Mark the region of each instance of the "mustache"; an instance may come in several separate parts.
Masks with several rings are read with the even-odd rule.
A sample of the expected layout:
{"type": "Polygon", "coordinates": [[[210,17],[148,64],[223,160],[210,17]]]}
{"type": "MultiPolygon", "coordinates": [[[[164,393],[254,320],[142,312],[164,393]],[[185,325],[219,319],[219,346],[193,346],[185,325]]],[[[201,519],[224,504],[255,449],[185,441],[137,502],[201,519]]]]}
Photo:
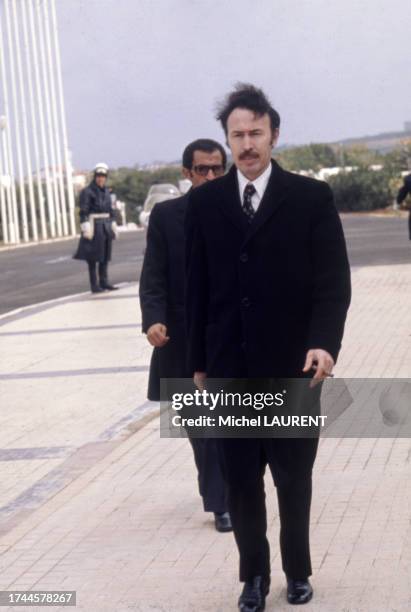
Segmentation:
{"type": "Polygon", "coordinates": [[[241,154],[239,158],[241,160],[253,159],[257,159],[259,157],[258,153],[254,152],[245,152],[241,154]]]}

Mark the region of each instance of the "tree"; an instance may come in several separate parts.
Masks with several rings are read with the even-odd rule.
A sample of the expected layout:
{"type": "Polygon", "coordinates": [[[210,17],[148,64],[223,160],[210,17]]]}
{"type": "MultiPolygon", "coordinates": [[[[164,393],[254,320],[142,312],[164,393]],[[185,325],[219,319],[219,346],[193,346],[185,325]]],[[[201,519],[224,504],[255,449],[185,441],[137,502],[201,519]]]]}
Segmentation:
{"type": "Polygon", "coordinates": [[[316,172],[324,167],[332,167],[338,165],[336,155],[332,147],[326,144],[318,144],[312,143],[308,145],[300,146],[280,150],[276,155],[276,158],[282,166],[291,171],[311,171],[316,172]]]}
{"type": "MultiPolygon", "coordinates": [[[[342,147],[340,154],[340,161],[342,158],[344,166],[355,166],[367,168],[368,167],[375,164],[384,164],[384,156],[377,151],[373,150],[362,144],[354,145],[348,147],[342,147]]],[[[337,164],[341,166],[341,161],[337,164]]]]}
{"type": "Polygon", "coordinates": [[[391,171],[399,173],[405,170],[411,170],[411,140],[403,140],[400,147],[396,148],[384,155],[384,166],[391,169],[391,171]]]}

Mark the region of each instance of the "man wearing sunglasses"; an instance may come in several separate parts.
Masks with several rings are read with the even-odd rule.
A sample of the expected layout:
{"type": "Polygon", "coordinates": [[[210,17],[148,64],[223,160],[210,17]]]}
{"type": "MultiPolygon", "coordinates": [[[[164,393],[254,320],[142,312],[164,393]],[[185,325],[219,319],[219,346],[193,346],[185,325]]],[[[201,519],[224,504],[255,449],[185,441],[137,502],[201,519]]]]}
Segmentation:
{"type": "MultiPolygon", "coordinates": [[[[184,218],[188,200],[188,193],[179,198],[156,204],[151,213],[147,233],[147,243],[140,281],[140,301],[142,313],[142,331],[147,334],[147,340],[154,348],[151,359],[148,390],[148,400],[160,401],[160,378],[187,378],[186,361],[186,339],[184,309],[184,288],[185,266],[184,239],[184,218]]],[[[203,500],[203,504],[205,512],[213,512],[216,530],[222,532],[231,531],[232,527],[226,504],[226,490],[221,471],[215,439],[190,439],[198,472],[199,490],[203,500]]],[[[189,144],[184,150],[182,162],[182,172],[185,178],[190,180],[194,189],[223,175],[226,167],[226,154],[223,147],[217,142],[209,139],[199,139],[189,144]]]]}

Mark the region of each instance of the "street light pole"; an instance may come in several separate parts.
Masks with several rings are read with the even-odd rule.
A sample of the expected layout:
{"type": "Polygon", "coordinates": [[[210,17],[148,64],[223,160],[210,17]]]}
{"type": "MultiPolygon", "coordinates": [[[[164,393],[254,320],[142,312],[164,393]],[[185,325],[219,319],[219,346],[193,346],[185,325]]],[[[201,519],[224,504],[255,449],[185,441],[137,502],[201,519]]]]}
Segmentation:
{"type": "Polygon", "coordinates": [[[35,0],[35,5],[37,20],[40,55],[40,65],[42,76],[42,80],[44,88],[44,97],[45,103],[47,131],[50,151],[51,169],[53,189],[55,204],[57,227],[57,235],[62,237],[61,211],[57,183],[56,160],[56,154],[53,133],[53,126],[51,118],[50,93],[48,70],[46,66],[46,56],[45,51],[43,22],[41,12],[41,4],[42,0],[35,0]]]}
{"type": "Polygon", "coordinates": [[[25,55],[27,86],[29,97],[30,119],[32,130],[32,138],[34,153],[34,159],[37,188],[37,195],[40,218],[41,234],[44,241],[47,237],[47,227],[45,213],[44,198],[42,184],[39,145],[37,132],[38,128],[36,116],[36,112],[33,88],[31,57],[29,43],[27,18],[26,1],[21,2],[22,13],[23,41],[25,55]]]}
{"type": "Polygon", "coordinates": [[[15,192],[13,200],[13,194],[11,186],[14,181],[10,171],[9,150],[7,140],[7,118],[1,115],[0,120],[1,146],[3,161],[3,167],[1,171],[3,173],[3,180],[6,179],[6,204],[5,215],[2,219],[3,225],[3,231],[6,227],[8,241],[12,243],[17,242],[14,218],[15,192]]]}
{"type": "Polygon", "coordinates": [[[52,189],[51,182],[48,151],[45,125],[43,101],[42,91],[39,66],[39,59],[35,26],[34,21],[34,13],[32,0],[28,0],[28,5],[29,27],[31,35],[31,54],[33,62],[34,72],[34,78],[38,111],[38,116],[39,122],[41,147],[44,165],[44,172],[46,187],[47,207],[49,220],[50,232],[52,238],[56,237],[56,220],[54,194],[52,189]]]}
{"type": "MultiPolygon", "coordinates": [[[[11,84],[12,96],[13,118],[15,141],[17,164],[19,181],[20,203],[23,239],[27,243],[29,239],[27,213],[27,207],[25,191],[25,179],[23,171],[23,166],[21,150],[20,120],[16,84],[14,53],[12,39],[10,15],[9,4],[9,0],[4,0],[4,4],[6,21],[6,29],[8,44],[11,84]]],[[[14,220],[18,228],[18,217],[14,220]]]]}
{"type": "Polygon", "coordinates": [[[52,21],[53,43],[56,63],[57,87],[60,115],[60,120],[62,131],[63,147],[63,151],[66,175],[69,214],[70,234],[76,235],[75,218],[75,207],[74,192],[72,174],[72,166],[68,146],[66,119],[62,78],[62,74],[59,42],[56,13],[55,0],[51,0],[51,13],[52,21]]]}
{"type": "MultiPolygon", "coordinates": [[[[9,244],[8,227],[8,217],[6,205],[6,200],[5,187],[4,183],[5,177],[3,167],[3,154],[0,146],[0,214],[2,229],[3,241],[5,244],[9,244]]],[[[0,129],[2,132],[2,124],[3,117],[0,117],[0,129]]]]}
{"type": "Polygon", "coordinates": [[[17,208],[17,198],[14,177],[14,167],[11,146],[11,140],[10,127],[8,119],[9,108],[8,87],[6,76],[6,72],[4,54],[4,44],[1,21],[0,22],[0,70],[1,80],[3,84],[3,93],[4,115],[1,121],[2,125],[1,132],[1,136],[5,171],[9,179],[9,196],[7,200],[8,206],[8,225],[9,229],[8,233],[10,242],[16,243],[20,242],[20,238],[17,208]]]}
{"type": "Polygon", "coordinates": [[[56,95],[56,90],[51,48],[50,25],[48,6],[48,0],[43,0],[43,7],[44,25],[46,49],[47,63],[49,76],[50,90],[51,112],[52,133],[55,139],[56,159],[58,174],[58,181],[62,215],[62,226],[64,235],[68,235],[67,218],[67,213],[63,174],[63,169],[61,153],[61,146],[58,121],[57,118],[56,95]]]}
{"type": "Polygon", "coordinates": [[[12,16],[16,54],[17,74],[19,89],[19,95],[21,107],[22,122],[23,140],[26,162],[27,178],[29,197],[31,223],[32,237],[36,242],[38,239],[37,219],[36,215],[32,173],[31,157],[29,143],[26,106],[26,99],[23,78],[23,74],[20,47],[20,41],[16,5],[16,0],[12,0],[12,16]]]}

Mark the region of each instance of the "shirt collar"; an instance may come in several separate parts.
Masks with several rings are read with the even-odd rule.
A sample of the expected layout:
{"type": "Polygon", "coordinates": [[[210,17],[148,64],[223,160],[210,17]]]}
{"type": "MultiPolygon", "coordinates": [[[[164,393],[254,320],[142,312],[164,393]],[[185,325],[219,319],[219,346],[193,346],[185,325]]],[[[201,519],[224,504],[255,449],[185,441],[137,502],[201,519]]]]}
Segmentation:
{"type": "Polygon", "coordinates": [[[237,174],[241,199],[243,196],[244,190],[247,184],[251,183],[255,188],[258,195],[260,199],[262,199],[270,177],[272,169],[272,165],[270,161],[270,163],[261,175],[257,177],[254,181],[251,181],[245,177],[243,173],[237,168],[237,174]]]}

